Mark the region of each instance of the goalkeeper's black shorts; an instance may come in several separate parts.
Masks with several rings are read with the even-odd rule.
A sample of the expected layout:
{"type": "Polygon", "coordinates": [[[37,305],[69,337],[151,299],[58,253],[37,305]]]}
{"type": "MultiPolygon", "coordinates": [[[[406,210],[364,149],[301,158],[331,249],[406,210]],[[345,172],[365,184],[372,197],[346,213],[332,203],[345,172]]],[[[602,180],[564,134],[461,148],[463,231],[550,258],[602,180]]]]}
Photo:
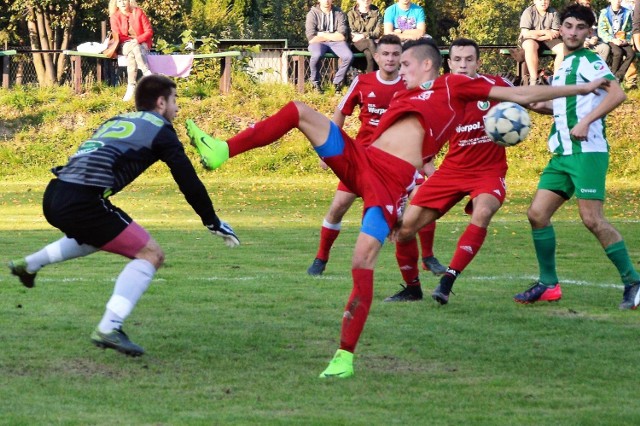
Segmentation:
{"type": "Polygon", "coordinates": [[[74,239],[81,244],[87,244],[100,248],[120,235],[133,221],[124,211],[114,205],[107,199],[103,197],[104,188],[95,187],[65,182],[58,179],[52,179],[46,188],[43,199],[43,210],[45,217],[50,224],[63,232],[70,238],[74,239]]]}

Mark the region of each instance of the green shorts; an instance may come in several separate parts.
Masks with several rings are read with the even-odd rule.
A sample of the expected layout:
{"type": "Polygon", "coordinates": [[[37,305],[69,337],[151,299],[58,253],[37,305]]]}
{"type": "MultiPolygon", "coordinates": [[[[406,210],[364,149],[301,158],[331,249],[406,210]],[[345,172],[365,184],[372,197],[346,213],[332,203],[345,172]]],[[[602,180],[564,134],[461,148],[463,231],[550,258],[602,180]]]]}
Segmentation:
{"type": "Polygon", "coordinates": [[[575,193],[577,199],[605,200],[605,188],[609,159],[609,152],[597,152],[595,153],[583,153],[564,156],[555,154],[543,171],[539,182],[538,189],[543,189],[566,195],[567,199],[571,198],[575,193]]]}

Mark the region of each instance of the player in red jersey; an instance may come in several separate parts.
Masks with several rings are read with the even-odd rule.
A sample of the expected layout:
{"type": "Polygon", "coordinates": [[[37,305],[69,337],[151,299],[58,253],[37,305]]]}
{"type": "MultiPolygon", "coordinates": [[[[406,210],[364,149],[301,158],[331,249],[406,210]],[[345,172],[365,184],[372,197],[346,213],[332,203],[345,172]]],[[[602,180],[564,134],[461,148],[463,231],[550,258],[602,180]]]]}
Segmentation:
{"type": "MultiPolygon", "coordinates": [[[[419,188],[403,221],[402,234],[414,242],[412,237],[421,226],[427,226],[446,213],[466,196],[471,198],[464,210],[472,216],[470,222],[460,238],[449,267],[431,296],[442,305],[447,304],[455,279],[473,259],[482,246],[491,220],[504,201],[506,189],[505,178],[508,166],[506,157],[505,148],[496,144],[485,134],[483,118],[487,111],[498,102],[494,101],[479,101],[466,103],[463,121],[457,126],[449,141],[449,148],[439,168],[429,180],[419,188]]],[[[477,71],[480,65],[479,48],[475,41],[462,38],[454,41],[450,47],[449,65],[452,73],[466,75],[473,78],[485,79],[495,85],[508,87],[513,85],[499,76],[480,76],[477,71]]],[[[408,287],[401,292],[409,297],[420,289],[408,287]]],[[[406,263],[417,270],[417,256],[406,263]]]]}
{"type": "MultiPolygon", "coordinates": [[[[364,74],[356,77],[335,110],[332,121],[342,128],[346,117],[352,115],[356,107],[360,109],[359,118],[361,125],[354,141],[366,147],[372,143],[371,137],[382,115],[387,109],[394,94],[405,87],[398,74],[402,46],[401,41],[396,35],[386,35],[379,39],[374,57],[380,71],[364,74]]],[[[328,262],[330,251],[341,230],[341,221],[358,196],[340,181],[320,231],[320,242],[315,259],[306,272],[313,276],[322,275],[328,262]]],[[[433,244],[436,222],[423,228],[419,232],[425,268],[436,274],[443,274],[447,269],[440,264],[433,254],[433,244]]],[[[402,252],[417,250],[417,243],[415,239],[409,244],[398,244],[398,258],[403,260],[406,256],[402,252]]],[[[408,285],[419,285],[418,274],[405,275],[405,269],[400,269],[408,285]]],[[[321,167],[327,168],[326,164],[321,161],[321,167]]],[[[417,300],[415,296],[410,300],[417,300]]]]}
{"type": "Polygon", "coordinates": [[[229,159],[246,151],[271,144],[296,127],[304,134],[320,157],[349,188],[363,197],[364,209],[361,230],[356,242],[352,259],[353,288],[342,317],[340,346],[327,368],[320,374],[321,378],[345,378],[353,376],[353,354],[366,321],[373,298],[373,272],[378,255],[386,237],[402,215],[407,198],[407,191],[413,189],[416,170],[422,167],[426,159],[433,158],[462,121],[465,104],[489,98],[526,104],[559,97],[587,93],[608,85],[608,80],[599,79],[583,85],[556,87],[542,86],[498,87],[484,79],[474,79],[467,76],[450,74],[437,78],[442,61],[438,47],[429,38],[405,42],[401,59],[400,75],[408,89],[397,93],[380,122],[373,137],[373,142],[367,149],[356,143],[325,116],[301,102],[290,102],[275,114],[243,131],[226,141],[213,138],[202,131],[191,121],[187,121],[187,133],[200,154],[204,166],[209,169],[216,169],[229,159]]]}

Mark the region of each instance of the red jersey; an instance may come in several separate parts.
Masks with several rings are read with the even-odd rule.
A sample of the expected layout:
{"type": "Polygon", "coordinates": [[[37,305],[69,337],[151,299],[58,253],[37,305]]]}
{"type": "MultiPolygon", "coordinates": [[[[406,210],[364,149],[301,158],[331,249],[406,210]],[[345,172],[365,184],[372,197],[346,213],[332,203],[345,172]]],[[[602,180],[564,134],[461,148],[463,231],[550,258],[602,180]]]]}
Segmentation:
{"type": "MultiPolygon", "coordinates": [[[[508,169],[505,148],[493,142],[485,133],[483,118],[488,110],[499,102],[489,100],[467,103],[461,123],[455,127],[455,131],[449,140],[449,148],[439,169],[454,171],[457,174],[471,175],[473,178],[479,175],[504,177],[508,169]]],[[[498,76],[489,76],[479,75],[477,78],[486,80],[497,86],[508,87],[513,86],[510,82],[498,76]]]]}
{"type": "Polygon", "coordinates": [[[404,90],[405,86],[400,77],[392,81],[386,81],[382,79],[378,71],[357,76],[353,81],[344,97],[342,99],[338,106],[339,110],[346,116],[352,115],[356,106],[360,107],[359,119],[361,123],[359,130],[355,138],[356,142],[366,146],[370,145],[373,141],[372,136],[379,123],[381,116],[386,112],[395,93],[400,90],[404,90]]]}
{"type": "Polygon", "coordinates": [[[416,115],[425,131],[422,147],[423,162],[427,162],[440,151],[442,147],[453,134],[456,127],[464,117],[467,102],[486,100],[493,85],[487,78],[472,78],[464,75],[446,74],[432,81],[426,82],[417,88],[397,92],[387,111],[383,116],[372,138],[374,142],[381,134],[401,117],[412,113],[416,115]]]}

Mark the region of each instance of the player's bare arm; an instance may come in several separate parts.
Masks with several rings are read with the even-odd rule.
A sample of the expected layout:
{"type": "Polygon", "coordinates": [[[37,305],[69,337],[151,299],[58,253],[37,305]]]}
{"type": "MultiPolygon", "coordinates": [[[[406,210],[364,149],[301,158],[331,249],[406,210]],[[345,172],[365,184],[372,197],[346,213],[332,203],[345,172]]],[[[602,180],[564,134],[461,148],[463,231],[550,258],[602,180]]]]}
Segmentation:
{"type": "Polygon", "coordinates": [[[422,124],[415,114],[408,114],[398,120],[385,131],[380,136],[372,145],[380,149],[406,161],[413,165],[419,170],[422,166],[422,143],[425,131],[422,124]]]}
{"type": "Polygon", "coordinates": [[[600,78],[591,82],[580,85],[570,85],[558,87],[554,86],[529,86],[505,87],[493,86],[488,94],[490,99],[502,101],[509,101],[525,105],[557,98],[578,95],[585,95],[599,89],[605,89],[610,86],[611,81],[604,78],[600,78]]]}

